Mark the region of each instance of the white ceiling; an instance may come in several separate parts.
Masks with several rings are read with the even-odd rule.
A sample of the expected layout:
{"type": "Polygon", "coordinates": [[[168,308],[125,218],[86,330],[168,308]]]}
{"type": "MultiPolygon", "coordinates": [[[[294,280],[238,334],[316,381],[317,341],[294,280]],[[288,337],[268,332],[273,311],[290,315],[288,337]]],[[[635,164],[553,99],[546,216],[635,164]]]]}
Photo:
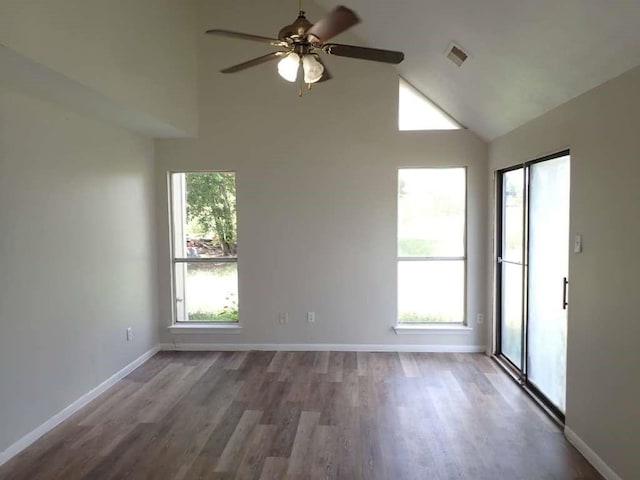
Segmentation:
{"type": "MultiPolygon", "coordinates": [[[[491,140],[640,64],[640,0],[471,0],[316,0],[317,4],[328,10],[341,3],[356,11],[363,21],[351,30],[364,41],[366,46],[405,51],[405,61],[397,67],[400,74],[458,121],[486,139],[491,140]],[[472,56],[462,67],[458,67],[445,58],[443,53],[452,40],[458,43],[472,56]]],[[[340,44],[341,38],[336,37],[334,41],[340,44]]]]}

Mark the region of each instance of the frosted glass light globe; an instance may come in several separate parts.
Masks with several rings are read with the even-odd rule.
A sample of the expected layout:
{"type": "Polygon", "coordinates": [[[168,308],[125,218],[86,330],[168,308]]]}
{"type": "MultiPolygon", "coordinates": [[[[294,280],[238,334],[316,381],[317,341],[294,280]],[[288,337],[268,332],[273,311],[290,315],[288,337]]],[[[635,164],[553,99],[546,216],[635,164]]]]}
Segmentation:
{"type": "Polygon", "coordinates": [[[286,56],[278,62],[278,72],[281,77],[290,82],[295,82],[297,77],[300,61],[300,57],[294,52],[292,52],[286,56]]]}
{"type": "Polygon", "coordinates": [[[312,55],[305,55],[302,60],[304,73],[304,82],[309,84],[317,82],[322,78],[324,71],[324,66],[312,55]]]}

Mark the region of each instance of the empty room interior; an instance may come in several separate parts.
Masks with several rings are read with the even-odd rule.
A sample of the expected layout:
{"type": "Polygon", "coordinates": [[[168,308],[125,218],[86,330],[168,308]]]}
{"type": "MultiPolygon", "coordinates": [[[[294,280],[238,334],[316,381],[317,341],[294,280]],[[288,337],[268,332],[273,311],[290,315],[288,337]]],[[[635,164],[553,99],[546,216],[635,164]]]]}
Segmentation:
{"type": "Polygon", "coordinates": [[[225,0],[0,0],[0,479],[377,479],[632,480],[640,478],[640,330],[635,248],[640,244],[640,2],[636,0],[441,1],[225,0]]]}

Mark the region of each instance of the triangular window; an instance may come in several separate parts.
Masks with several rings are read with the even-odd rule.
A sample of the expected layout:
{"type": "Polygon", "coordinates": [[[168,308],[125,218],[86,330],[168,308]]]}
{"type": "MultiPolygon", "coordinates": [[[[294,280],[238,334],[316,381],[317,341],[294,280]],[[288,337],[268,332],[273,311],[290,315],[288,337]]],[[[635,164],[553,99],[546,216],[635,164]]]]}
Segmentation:
{"type": "Polygon", "coordinates": [[[398,125],[400,131],[421,130],[453,130],[462,128],[459,124],[434,104],[418,90],[403,79],[399,77],[399,114],[398,125]]]}

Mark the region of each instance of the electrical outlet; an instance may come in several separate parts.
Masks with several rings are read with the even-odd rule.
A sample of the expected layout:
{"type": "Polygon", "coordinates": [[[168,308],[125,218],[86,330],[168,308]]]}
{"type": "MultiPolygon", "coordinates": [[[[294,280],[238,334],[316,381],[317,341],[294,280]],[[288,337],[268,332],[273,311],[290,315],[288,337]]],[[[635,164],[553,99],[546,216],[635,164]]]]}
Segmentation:
{"type": "Polygon", "coordinates": [[[288,313],[284,312],[280,312],[282,313],[279,313],[278,321],[280,325],[284,325],[288,324],[288,313]]]}
{"type": "Polygon", "coordinates": [[[483,324],[484,322],[484,314],[480,313],[478,313],[477,316],[477,324],[483,324]]]}
{"type": "Polygon", "coordinates": [[[307,322],[310,324],[315,323],[315,312],[307,312],[307,322]]]}
{"type": "Polygon", "coordinates": [[[133,337],[132,327],[128,327],[126,330],[126,337],[127,341],[131,341],[133,337]]]}

